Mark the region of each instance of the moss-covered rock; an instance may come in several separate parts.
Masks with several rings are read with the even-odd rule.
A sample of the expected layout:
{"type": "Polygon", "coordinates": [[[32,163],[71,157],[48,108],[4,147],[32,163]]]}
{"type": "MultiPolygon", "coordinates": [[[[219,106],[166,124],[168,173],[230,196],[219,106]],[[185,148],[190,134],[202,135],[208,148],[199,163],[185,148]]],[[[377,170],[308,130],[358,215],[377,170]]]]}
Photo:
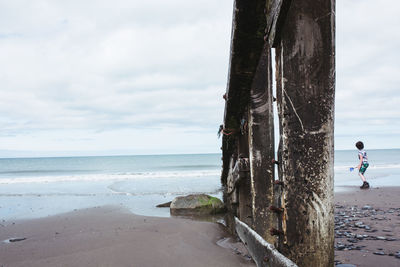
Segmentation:
{"type": "Polygon", "coordinates": [[[225,211],[225,207],[223,203],[220,199],[204,194],[196,194],[192,195],[184,196],[180,197],[176,197],[172,202],[170,206],[170,211],[172,215],[205,215],[216,214],[221,213],[225,211]]]}

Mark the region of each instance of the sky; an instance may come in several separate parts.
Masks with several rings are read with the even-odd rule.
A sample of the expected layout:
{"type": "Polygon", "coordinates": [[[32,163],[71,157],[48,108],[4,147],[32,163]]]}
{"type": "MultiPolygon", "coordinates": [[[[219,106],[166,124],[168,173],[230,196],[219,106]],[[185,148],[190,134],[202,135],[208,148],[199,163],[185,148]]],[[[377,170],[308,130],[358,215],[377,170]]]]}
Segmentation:
{"type": "MultiPolygon", "coordinates": [[[[220,153],[221,140],[217,136],[218,129],[223,120],[224,102],[222,96],[226,91],[233,7],[233,0],[200,0],[194,1],[168,0],[87,0],[83,1],[71,0],[0,0],[0,157],[30,156],[98,155],[188,153],[220,153]]],[[[364,140],[367,149],[400,148],[400,89],[400,60],[399,1],[385,0],[378,2],[370,0],[336,0],[336,78],[335,149],[354,149],[355,141],[364,140]]]]}

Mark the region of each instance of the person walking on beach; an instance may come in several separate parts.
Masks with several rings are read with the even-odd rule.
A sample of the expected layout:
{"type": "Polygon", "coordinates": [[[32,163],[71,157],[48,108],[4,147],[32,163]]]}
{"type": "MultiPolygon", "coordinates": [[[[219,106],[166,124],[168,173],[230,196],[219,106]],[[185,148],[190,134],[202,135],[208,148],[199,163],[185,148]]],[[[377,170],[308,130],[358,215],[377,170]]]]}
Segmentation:
{"type": "Polygon", "coordinates": [[[367,189],[370,187],[368,182],[367,182],[365,177],[364,174],[368,167],[369,166],[367,154],[364,149],[364,145],[363,142],[359,141],[355,144],[358,150],[358,153],[359,163],[356,168],[359,170],[359,174],[363,182],[363,185],[359,187],[362,189],[367,189]]]}

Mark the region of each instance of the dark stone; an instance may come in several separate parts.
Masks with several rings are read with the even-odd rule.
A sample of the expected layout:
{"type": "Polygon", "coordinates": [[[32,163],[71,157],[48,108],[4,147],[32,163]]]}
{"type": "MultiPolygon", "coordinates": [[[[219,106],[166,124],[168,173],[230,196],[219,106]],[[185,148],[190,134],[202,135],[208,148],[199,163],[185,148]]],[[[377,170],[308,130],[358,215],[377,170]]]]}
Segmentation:
{"type": "Polygon", "coordinates": [[[25,238],[14,238],[7,240],[10,242],[17,242],[22,241],[27,239],[25,238]]]}
{"type": "Polygon", "coordinates": [[[160,207],[158,208],[163,207],[170,207],[170,206],[172,202],[171,200],[170,202],[168,202],[161,204],[160,204],[155,207],[160,207]]]}
{"type": "Polygon", "coordinates": [[[381,251],[376,251],[378,252],[373,252],[373,254],[378,255],[386,255],[385,252],[381,251]]]}
{"type": "Polygon", "coordinates": [[[365,228],[365,227],[364,223],[360,221],[361,222],[357,222],[353,225],[356,227],[361,228],[365,228]]]}
{"type": "Polygon", "coordinates": [[[346,248],[346,246],[341,244],[336,246],[337,250],[344,250],[342,249],[346,248]]]}

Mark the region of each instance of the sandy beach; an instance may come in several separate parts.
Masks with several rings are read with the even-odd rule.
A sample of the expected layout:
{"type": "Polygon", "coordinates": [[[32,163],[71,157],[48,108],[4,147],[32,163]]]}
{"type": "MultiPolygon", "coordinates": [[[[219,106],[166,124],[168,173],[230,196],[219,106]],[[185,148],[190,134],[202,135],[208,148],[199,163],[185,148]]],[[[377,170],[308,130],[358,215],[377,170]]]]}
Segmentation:
{"type": "MultiPolygon", "coordinates": [[[[45,218],[15,221],[11,220],[2,221],[0,227],[0,266],[254,266],[242,244],[237,242],[219,224],[178,218],[168,218],[148,217],[135,215],[124,209],[113,206],[77,210],[72,212],[45,218]]],[[[335,214],[335,263],[349,263],[361,267],[368,267],[384,265],[385,267],[400,266],[400,259],[395,256],[400,250],[400,187],[385,187],[362,190],[350,186],[346,192],[336,193],[335,198],[336,209],[335,214]]]]}
{"type": "Polygon", "coordinates": [[[103,207],[87,209],[45,218],[22,221],[5,221],[0,226],[0,239],[4,241],[0,242],[0,266],[222,266],[256,266],[245,255],[245,250],[225,232],[221,226],[215,223],[194,221],[187,219],[147,217],[134,215],[116,207],[103,207]],[[26,239],[14,242],[7,241],[16,238],[26,239]]]}
{"type": "Polygon", "coordinates": [[[356,187],[349,187],[349,191],[335,194],[335,201],[336,206],[335,215],[335,260],[339,263],[346,263],[353,264],[360,267],[374,267],[378,266],[393,267],[400,266],[400,259],[395,256],[400,253],[400,187],[390,187],[372,188],[368,190],[362,190],[356,187]]]}

